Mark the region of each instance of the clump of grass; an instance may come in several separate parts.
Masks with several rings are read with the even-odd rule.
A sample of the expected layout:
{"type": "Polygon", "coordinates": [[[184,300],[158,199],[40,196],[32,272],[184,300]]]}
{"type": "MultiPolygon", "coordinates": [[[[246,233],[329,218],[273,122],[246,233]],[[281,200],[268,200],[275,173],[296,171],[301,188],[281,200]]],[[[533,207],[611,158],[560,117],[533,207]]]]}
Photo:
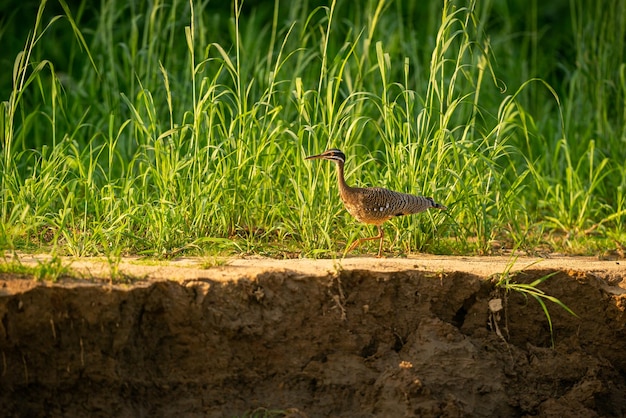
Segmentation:
{"type": "Polygon", "coordinates": [[[546,293],[538,287],[540,285],[559,272],[553,272],[539,278],[528,284],[524,283],[520,283],[515,280],[515,275],[520,272],[512,272],[511,270],[516,261],[517,257],[513,257],[511,261],[507,266],[504,272],[498,275],[495,280],[495,287],[504,291],[505,303],[501,306],[506,307],[506,299],[509,292],[517,292],[526,298],[531,297],[539,304],[545,316],[549,326],[552,348],[555,344],[552,319],[546,302],[551,302],[560,307],[573,316],[577,317],[577,315],[559,299],[546,293]]]}
{"type": "MultiPolygon", "coordinates": [[[[50,16],[48,3],[41,2],[30,33],[6,43],[24,45],[0,80],[2,137],[0,153],[0,249],[46,248],[58,254],[107,256],[113,270],[123,254],[171,257],[183,254],[263,254],[273,256],[336,257],[359,230],[339,202],[332,167],[311,167],[302,157],[334,146],[351,156],[346,176],[353,183],[433,196],[451,209],[446,215],[427,214],[393,220],[391,237],[396,252],[490,253],[498,246],[530,250],[552,234],[568,234],[558,251],[582,236],[589,240],[586,251],[613,240],[624,241],[622,227],[626,211],[626,172],[623,163],[625,72],[619,61],[624,41],[616,20],[626,1],[620,0],[609,8],[593,7],[593,22],[581,18],[590,6],[575,1],[571,13],[575,54],[582,67],[561,63],[569,72],[562,85],[552,86],[540,72],[549,70],[554,53],[542,53],[537,8],[520,40],[500,31],[516,29],[515,7],[503,11],[475,1],[449,0],[424,6],[374,1],[357,8],[340,0],[313,9],[306,3],[262,2],[251,6],[235,0],[227,10],[209,3],[174,1],[167,7],[151,2],[130,3],[113,0],[89,15],[86,1],[74,9],[62,1],[62,15],[50,16]],[[591,94],[596,113],[576,93],[579,87],[591,94]],[[512,41],[533,58],[527,62],[518,54],[510,54],[512,41]],[[591,30],[608,19],[616,32],[591,30]],[[492,25],[494,19],[504,19],[503,25],[492,25]],[[580,129],[582,121],[595,128],[580,129]]],[[[11,21],[1,21],[0,38],[19,31],[5,31],[11,21]]]]}
{"type": "Polygon", "coordinates": [[[0,274],[14,275],[21,276],[31,277],[39,281],[50,281],[55,282],[59,279],[65,277],[70,277],[74,276],[69,266],[63,263],[60,257],[55,256],[43,261],[37,260],[37,265],[27,265],[20,262],[18,258],[0,263],[0,274]]]}

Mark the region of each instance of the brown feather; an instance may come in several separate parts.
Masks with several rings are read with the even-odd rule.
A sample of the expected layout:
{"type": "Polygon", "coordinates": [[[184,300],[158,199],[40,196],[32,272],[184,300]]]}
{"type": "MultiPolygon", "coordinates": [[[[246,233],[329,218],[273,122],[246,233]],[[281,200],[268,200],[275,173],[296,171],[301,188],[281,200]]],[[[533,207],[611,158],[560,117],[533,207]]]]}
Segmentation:
{"type": "Polygon", "coordinates": [[[341,197],[349,213],[358,220],[365,223],[379,225],[395,216],[400,216],[413,214],[422,212],[428,209],[437,207],[435,202],[430,198],[397,192],[382,188],[349,188],[341,193],[341,197]]]}

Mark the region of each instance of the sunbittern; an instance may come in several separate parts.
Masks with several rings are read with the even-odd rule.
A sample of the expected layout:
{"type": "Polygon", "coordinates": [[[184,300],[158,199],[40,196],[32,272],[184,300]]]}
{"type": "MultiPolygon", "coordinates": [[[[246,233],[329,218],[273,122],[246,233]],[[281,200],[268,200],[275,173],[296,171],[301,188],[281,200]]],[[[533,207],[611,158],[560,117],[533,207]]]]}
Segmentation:
{"type": "Polygon", "coordinates": [[[346,252],[350,252],[364,241],[380,239],[379,250],[377,257],[381,257],[384,235],[382,224],[393,217],[407,215],[422,212],[430,208],[446,210],[445,206],[435,202],[432,197],[425,197],[402,193],[378,187],[362,188],[347,186],[344,176],[345,153],[337,149],[330,149],[321,154],[306,157],[306,160],[317,159],[325,159],[336,163],[339,190],[340,196],[348,212],[360,222],[376,225],[379,233],[376,237],[360,238],[353,242],[346,252]]]}

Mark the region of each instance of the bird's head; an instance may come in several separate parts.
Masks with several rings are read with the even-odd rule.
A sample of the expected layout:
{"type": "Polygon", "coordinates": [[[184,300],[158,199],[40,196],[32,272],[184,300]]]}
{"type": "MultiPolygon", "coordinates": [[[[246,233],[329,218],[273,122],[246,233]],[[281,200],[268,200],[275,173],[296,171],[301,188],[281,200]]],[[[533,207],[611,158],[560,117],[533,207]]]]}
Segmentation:
{"type": "Polygon", "coordinates": [[[345,163],[346,156],[341,150],[337,149],[330,149],[318,155],[309,156],[305,158],[306,160],[319,159],[324,159],[333,161],[339,163],[345,163]]]}

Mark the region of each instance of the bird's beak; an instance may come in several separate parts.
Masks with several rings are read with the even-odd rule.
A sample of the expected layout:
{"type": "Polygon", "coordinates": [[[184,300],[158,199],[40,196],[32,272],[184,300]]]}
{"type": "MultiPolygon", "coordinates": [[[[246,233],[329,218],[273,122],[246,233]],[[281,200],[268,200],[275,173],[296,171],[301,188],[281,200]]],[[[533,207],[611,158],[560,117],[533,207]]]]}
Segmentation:
{"type": "Polygon", "coordinates": [[[323,154],[319,154],[321,155],[314,155],[305,157],[305,160],[319,159],[323,158],[323,154]]]}

